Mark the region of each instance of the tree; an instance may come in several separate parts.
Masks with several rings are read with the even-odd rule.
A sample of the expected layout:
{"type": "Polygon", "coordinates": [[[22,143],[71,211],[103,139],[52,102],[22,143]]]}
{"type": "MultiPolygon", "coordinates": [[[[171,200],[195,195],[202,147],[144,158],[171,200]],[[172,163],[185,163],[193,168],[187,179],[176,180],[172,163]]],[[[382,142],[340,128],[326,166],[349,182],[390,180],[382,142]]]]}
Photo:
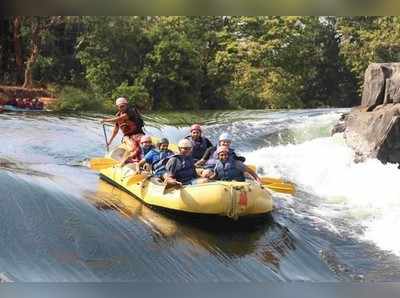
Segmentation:
{"type": "Polygon", "coordinates": [[[18,81],[22,80],[24,69],[24,68],[21,39],[21,33],[22,17],[20,16],[15,16],[17,17],[13,17],[13,42],[15,54],[15,60],[17,71],[17,79],[18,81]]]}
{"type": "Polygon", "coordinates": [[[138,17],[85,17],[81,20],[86,28],[78,39],[77,56],[84,67],[86,72],[85,76],[91,87],[98,94],[107,97],[111,96],[113,91],[124,82],[131,86],[143,68],[145,56],[151,49],[151,45],[145,31],[145,19],[138,17]]]}
{"type": "Polygon", "coordinates": [[[346,65],[357,79],[358,92],[361,93],[364,73],[369,64],[375,62],[388,62],[399,61],[400,57],[400,17],[339,17],[337,21],[336,29],[340,38],[340,52],[346,65]]]}
{"type": "Polygon", "coordinates": [[[40,52],[41,44],[51,27],[55,24],[61,22],[63,18],[58,16],[53,17],[14,17],[13,23],[14,25],[14,44],[16,59],[16,64],[18,69],[22,69],[22,60],[21,37],[21,31],[22,29],[26,30],[25,37],[30,40],[30,45],[25,63],[23,88],[33,88],[32,69],[37,60],[40,52]]]}
{"type": "Polygon", "coordinates": [[[146,55],[145,64],[140,77],[149,92],[153,98],[154,103],[153,107],[157,109],[190,109],[197,108],[200,101],[200,71],[199,54],[185,35],[177,30],[171,30],[171,26],[175,26],[174,22],[167,24],[162,22],[153,27],[149,35],[153,45],[153,49],[146,55]]]}

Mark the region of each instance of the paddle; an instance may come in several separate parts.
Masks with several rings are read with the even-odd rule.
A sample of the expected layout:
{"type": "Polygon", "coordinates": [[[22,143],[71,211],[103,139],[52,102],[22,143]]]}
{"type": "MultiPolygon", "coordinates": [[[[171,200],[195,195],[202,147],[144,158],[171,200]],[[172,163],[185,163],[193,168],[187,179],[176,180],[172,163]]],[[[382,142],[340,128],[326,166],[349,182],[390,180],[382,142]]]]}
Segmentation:
{"type": "Polygon", "coordinates": [[[100,158],[92,158],[89,162],[89,167],[92,169],[97,171],[114,166],[115,165],[119,164],[119,162],[118,161],[111,158],[107,158],[103,157],[104,158],[98,157],[100,158]]]}
{"type": "MultiPolygon", "coordinates": [[[[292,196],[295,192],[295,188],[293,183],[285,181],[283,179],[267,177],[260,177],[262,185],[274,191],[278,192],[292,194],[292,196]]],[[[245,165],[250,168],[255,172],[256,172],[256,165],[248,164],[245,165]]]]}
{"type": "Polygon", "coordinates": [[[295,193],[295,189],[294,184],[293,184],[289,182],[285,182],[281,179],[265,177],[260,177],[263,186],[274,191],[283,193],[287,193],[292,195],[295,193]]]}
{"type": "Polygon", "coordinates": [[[107,140],[107,136],[104,122],[102,126],[103,127],[103,131],[105,139],[106,147],[108,153],[109,151],[109,146],[107,140]]]}
{"type": "MultiPolygon", "coordinates": [[[[107,168],[112,167],[119,164],[119,162],[118,161],[111,158],[94,158],[89,161],[89,167],[94,170],[98,171],[107,168]]],[[[127,182],[127,184],[135,184],[140,182],[149,177],[149,175],[148,174],[138,173],[139,174],[132,175],[127,182]]]]}
{"type": "Polygon", "coordinates": [[[133,175],[128,179],[127,184],[135,184],[141,182],[151,176],[149,176],[149,175],[141,173],[136,173],[138,174],[133,175]]]}

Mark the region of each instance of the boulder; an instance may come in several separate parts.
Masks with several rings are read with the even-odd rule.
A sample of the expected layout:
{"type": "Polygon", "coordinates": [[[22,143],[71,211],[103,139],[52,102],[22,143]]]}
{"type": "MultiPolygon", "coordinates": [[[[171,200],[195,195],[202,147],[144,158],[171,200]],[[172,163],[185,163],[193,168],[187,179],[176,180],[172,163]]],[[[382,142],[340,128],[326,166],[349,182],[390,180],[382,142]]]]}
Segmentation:
{"type": "Polygon", "coordinates": [[[365,73],[364,80],[361,106],[366,107],[370,110],[372,110],[377,106],[383,104],[400,102],[400,63],[371,63],[368,67],[365,73]]]}
{"type": "Polygon", "coordinates": [[[355,152],[355,161],[362,161],[368,158],[376,158],[385,163],[400,163],[400,63],[373,63],[367,69],[365,73],[361,106],[353,108],[350,113],[343,115],[338,124],[333,128],[332,133],[343,132],[347,144],[353,148],[355,152]]]}
{"type": "MultiPolygon", "coordinates": [[[[400,104],[379,105],[374,111],[368,113],[365,109],[357,108],[353,109],[350,113],[346,115],[344,121],[340,124],[344,129],[344,136],[348,145],[355,150],[355,161],[362,161],[368,158],[377,158],[384,163],[390,162],[393,163],[400,163],[400,104]]],[[[341,132],[339,129],[335,132],[341,132]]]]}

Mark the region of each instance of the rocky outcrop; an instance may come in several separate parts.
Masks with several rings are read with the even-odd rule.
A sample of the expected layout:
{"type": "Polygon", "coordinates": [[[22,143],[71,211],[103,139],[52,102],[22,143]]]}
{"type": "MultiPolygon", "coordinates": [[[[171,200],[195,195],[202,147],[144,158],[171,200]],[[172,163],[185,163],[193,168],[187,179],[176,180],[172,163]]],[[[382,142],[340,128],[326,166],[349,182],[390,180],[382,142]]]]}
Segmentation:
{"type": "Polygon", "coordinates": [[[367,108],[369,112],[379,105],[383,104],[396,103],[400,103],[400,63],[374,63],[369,65],[365,73],[361,106],[367,108]]]}
{"type": "Polygon", "coordinates": [[[348,145],[354,149],[356,154],[356,161],[361,161],[367,158],[377,158],[384,163],[400,163],[400,63],[373,63],[366,69],[361,106],[354,108],[350,113],[343,115],[338,124],[334,128],[332,133],[343,132],[348,145]]]}

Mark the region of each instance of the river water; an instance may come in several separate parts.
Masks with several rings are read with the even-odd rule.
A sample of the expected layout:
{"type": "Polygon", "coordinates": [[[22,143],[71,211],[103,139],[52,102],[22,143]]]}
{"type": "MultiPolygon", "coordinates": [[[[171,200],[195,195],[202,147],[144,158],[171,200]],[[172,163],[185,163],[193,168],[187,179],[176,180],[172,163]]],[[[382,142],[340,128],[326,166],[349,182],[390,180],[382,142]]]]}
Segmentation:
{"type": "Polygon", "coordinates": [[[149,134],[168,137],[174,143],[188,133],[188,128],[193,121],[204,122],[204,132],[214,143],[221,132],[230,132],[233,137],[233,146],[252,163],[257,164],[259,172],[267,176],[282,177],[295,183],[298,191],[295,196],[274,193],[275,210],[262,221],[253,224],[205,222],[169,216],[150,209],[124,193],[99,180],[97,174],[84,166],[89,158],[104,155],[104,138],[98,116],[60,116],[44,113],[27,114],[15,113],[0,114],[0,272],[12,280],[21,281],[194,281],[220,282],[225,281],[400,281],[400,242],[395,229],[400,223],[400,189],[397,185],[400,175],[397,165],[384,165],[374,159],[355,165],[352,152],[345,144],[341,133],[330,137],[330,131],[345,109],[319,109],[284,111],[249,111],[156,114],[146,115],[146,130],[149,134]]]}

